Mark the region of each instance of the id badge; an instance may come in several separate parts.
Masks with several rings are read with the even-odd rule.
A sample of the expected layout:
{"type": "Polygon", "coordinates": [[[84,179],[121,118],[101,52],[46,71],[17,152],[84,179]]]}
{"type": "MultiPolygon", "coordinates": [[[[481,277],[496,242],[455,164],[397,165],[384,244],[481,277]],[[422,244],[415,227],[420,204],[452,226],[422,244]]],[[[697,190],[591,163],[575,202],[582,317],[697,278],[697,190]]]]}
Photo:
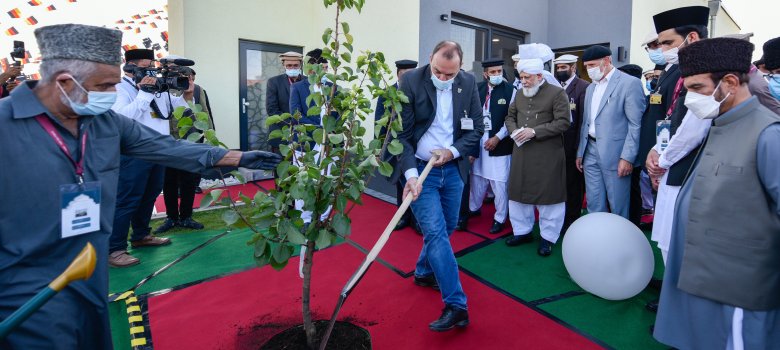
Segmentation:
{"type": "Polygon", "coordinates": [[[100,229],[100,211],[101,189],[99,182],[87,182],[83,184],[68,184],[60,186],[61,208],[61,237],[66,238],[97,231],[100,229]]]}
{"type": "Polygon", "coordinates": [[[654,93],[650,95],[649,103],[652,104],[657,105],[662,103],[662,95],[658,93],[654,93]]]}
{"type": "Polygon", "coordinates": [[[572,103],[574,102],[570,103],[569,102],[569,107],[571,111],[575,111],[576,109],[576,105],[577,107],[576,103],[572,103]]]}
{"type": "Polygon", "coordinates": [[[483,119],[484,127],[484,131],[488,131],[492,130],[492,123],[491,118],[489,114],[486,114],[483,119]]]}
{"type": "Polygon", "coordinates": [[[465,118],[461,118],[461,129],[464,130],[474,130],[474,127],[473,120],[467,117],[463,117],[465,118]]]}
{"type": "Polygon", "coordinates": [[[671,136],[671,120],[660,120],[656,122],[656,139],[658,144],[661,151],[664,151],[668,146],[671,136]]]}

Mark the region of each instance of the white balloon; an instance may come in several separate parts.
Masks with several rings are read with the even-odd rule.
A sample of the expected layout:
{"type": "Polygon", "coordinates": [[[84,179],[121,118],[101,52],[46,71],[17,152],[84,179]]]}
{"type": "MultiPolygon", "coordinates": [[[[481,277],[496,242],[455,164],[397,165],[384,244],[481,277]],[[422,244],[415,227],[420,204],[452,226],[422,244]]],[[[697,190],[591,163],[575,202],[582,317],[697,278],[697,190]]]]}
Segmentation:
{"type": "Polygon", "coordinates": [[[572,279],[583,289],[597,296],[610,300],[622,300],[630,298],[638,294],[646,287],[652,276],[654,268],[654,258],[650,244],[641,230],[632,223],[621,216],[609,213],[592,213],[584,216],[574,222],[565,234],[562,246],[562,253],[564,264],[572,279]]]}

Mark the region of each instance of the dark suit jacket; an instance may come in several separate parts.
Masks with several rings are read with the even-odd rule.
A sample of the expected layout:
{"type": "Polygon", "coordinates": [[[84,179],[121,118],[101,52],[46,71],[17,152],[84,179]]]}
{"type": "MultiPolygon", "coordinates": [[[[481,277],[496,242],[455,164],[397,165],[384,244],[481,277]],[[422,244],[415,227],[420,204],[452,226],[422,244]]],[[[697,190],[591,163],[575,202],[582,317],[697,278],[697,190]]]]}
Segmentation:
{"type": "MultiPolygon", "coordinates": [[[[402,109],[403,130],[399,135],[399,140],[404,146],[403,152],[399,157],[399,166],[395,167],[395,173],[391,182],[396,181],[406,170],[417,167],[415,154],[418,142],[428,129],[436,117],[437,97],[437,92],[431,80],[431,69],[429,64],[406,73],[402,78],[401,90],[408,98],[410,103],[404,104],[402,109]]],[[[461,178],[464,183],[468,183],[468,173],[471,165],[466,157],[478,144],[483,132],[482,111],[474,76],[461,70],[454,79],[452,90],[452,113],[454,134],[453,138],[454,142],[452,146],[457,149],[461,156],[454,160],[458,165],[461,178]],[[465,117],[470,118],[474,126],[473,130],[461,130],[461,119],[465,117]]]]}
{"type": "Polygon", "coordinates": [[[565,90],[570,102],[573,102],[576,106],[575,110],[571,111],[572,121],[569,128],[564,134],[564,147],[567,159],[567,160],[571,159],[573,161],[576,157],[577,148],[579,144],[580,130],[582,123],[584,112],[585,99],[587,88],[590,83],[575,76],[571,83],[565,87],[565,90]]]}
{"type": "MultiPolygon", "coordinates": [[[[302,116],[300,120],[296,120],[292,118],[289,119],[287,125],[306,124],[314,125],[319,127],[321,124],[321,117],[319,112],[316,114],[311,116],[307,115],[309,109],[317,104],[313,100],[307,106],[306,100],[310,94],[310,85],[308,79],[304,79],[295,83],[291,87],[290,99],[289,106],[291,115],[299,111],[300,111],[302,116]]],[[[339,116],[337,112],[333,111],[330,113],[334,118],[338,118],[339,116]]],[[[328,83],[327,86],[333,86],[333,83],[328,83]]],[[[312,142],[311,147],[315,146],[312,142]]]]}
{"type": "Polygon", "coordinates": [[[642,120],[640,132],[640,141],[639,152],[637,158],[637,162],[644,167],[646,158],[649,152],[656,144],[656,122],[664,119],[671,103],[673,98],[674,89],[681,74],[678,65],[672,65],[668,71],[664,71],[660,77],[655,91],[650,93],[658,93],[662,95],[661,104],[650,104],[648,101],[648,106],[642,120]]]}
{"type": "MultiPolygon", "coordinates": [[[[267,81],[266,96],[266,111],[268,116],[279,115],[290,112],[289,102],[290,100],[290,85],[287,74],[282,74],[271,78],[267,81]]],[[[273,140],[269,140],[269,144],[273,147],[277,147],[281,143],[280,139],[275,139],[273,140]]],[[[280,129],[280,124],[275,124],[270,127],[270,131],[280,129]]]]}
{"type": "MultiPolygon", "coordinates": [[[[492,129],[488,131],[488,138],[493,137],[501,128],[504,124],[514,92],[514,87],[506,81],[494,87],[491,93],[490,105],[491,123],[492,129]]],[[[494,150],[489,152],[489,156],[501,156],[512,155],[513,140],[508,136],[501,140],[494,150]]],[[[480,105],[484,106],[487,95],[487,80],[478,84],[478,90],[480,101],[480,105]]],[[[476,156],[478,156],[483,145],[478,144],[476,148],[476,156]]]]}

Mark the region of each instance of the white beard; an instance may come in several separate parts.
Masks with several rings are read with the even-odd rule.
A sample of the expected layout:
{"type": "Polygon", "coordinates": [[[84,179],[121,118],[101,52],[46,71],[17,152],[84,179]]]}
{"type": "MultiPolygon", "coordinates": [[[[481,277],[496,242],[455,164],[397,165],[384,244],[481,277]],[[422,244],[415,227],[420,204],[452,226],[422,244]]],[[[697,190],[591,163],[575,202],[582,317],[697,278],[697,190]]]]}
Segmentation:
{"type": "Polygon", "coordinates": [[[522,89],[524,97],[530,97],[528,98],[535,96],[538,92],[543,82],[539,82],[539,83],[532,87],[528,88],[523,87],[522,89]]]}

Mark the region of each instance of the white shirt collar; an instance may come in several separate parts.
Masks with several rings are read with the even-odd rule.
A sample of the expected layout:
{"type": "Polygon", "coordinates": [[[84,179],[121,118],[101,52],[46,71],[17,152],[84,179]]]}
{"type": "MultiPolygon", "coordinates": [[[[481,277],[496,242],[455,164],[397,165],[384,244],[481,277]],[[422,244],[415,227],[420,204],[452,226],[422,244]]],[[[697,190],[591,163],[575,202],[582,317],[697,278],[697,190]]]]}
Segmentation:
{"type": "Polygon", "coordinates": [[[566,81],[564,86],[567,87],[571,84],[575,77],[575,76],[573,73],[570,78],[566,81]]]}

